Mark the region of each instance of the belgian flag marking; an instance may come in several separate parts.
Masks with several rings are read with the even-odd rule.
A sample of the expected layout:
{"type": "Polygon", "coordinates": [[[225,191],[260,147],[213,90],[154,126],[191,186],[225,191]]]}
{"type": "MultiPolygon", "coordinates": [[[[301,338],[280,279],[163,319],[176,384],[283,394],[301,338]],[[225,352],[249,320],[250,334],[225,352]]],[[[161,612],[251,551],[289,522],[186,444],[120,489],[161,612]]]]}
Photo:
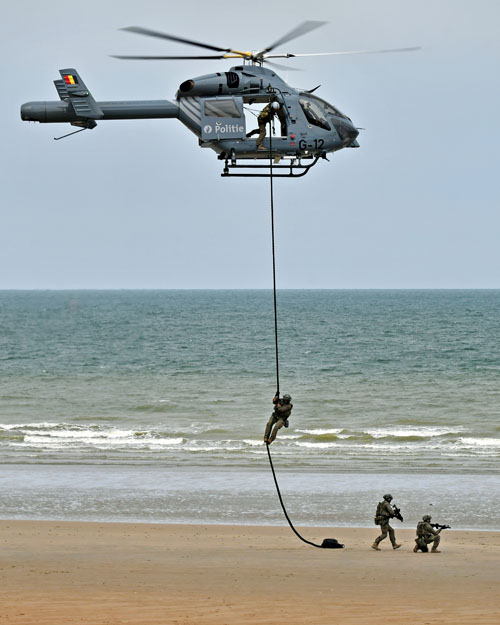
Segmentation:
{"type": "Polygon", "coordinates": [[[68,85],[74,85],[78,84],[78,81],[76,77],[70,74],[63,75],[65,83],[68,85]]]}

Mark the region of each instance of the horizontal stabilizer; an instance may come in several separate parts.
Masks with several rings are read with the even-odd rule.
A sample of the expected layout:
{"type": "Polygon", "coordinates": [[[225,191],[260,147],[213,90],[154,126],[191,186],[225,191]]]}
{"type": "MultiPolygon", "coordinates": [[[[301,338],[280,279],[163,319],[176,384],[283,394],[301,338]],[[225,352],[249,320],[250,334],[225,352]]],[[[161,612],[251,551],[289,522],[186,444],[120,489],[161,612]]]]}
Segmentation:
{"type": "Polygon", "coordinates": [[[54,81],[54,84],[61,100],[64,101],[69,100],[69,94],[66,88],[64,80],[60,79],[54,81]]]}
{"type": "Polygon", "coordinates": [[[75,69],[69,68],[60,70],[61,79],[54,81],[58,93],[61,100],[70,102],[74,110],[77,117],[83,119],[99,119],[103,117],[103,112],[98,105],[75,69]]]}

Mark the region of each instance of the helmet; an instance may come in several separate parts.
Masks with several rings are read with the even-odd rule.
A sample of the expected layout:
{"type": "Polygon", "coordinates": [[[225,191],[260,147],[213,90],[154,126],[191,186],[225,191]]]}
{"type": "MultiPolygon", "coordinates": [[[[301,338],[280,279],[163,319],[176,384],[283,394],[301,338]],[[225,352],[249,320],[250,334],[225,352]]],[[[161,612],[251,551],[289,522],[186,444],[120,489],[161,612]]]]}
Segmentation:
{"type": "Polygon", "coordinates": [[[387,501],[391,501],[393,498],[394,497],[390,494],[386,494],[382,497],[387,501]]]}
{"type": "Polygon", "coordinates": [[[422,520],[426,522],[430,522],[431,520],[431,515],[424,515],[422,518],[422,520]]]}
{"type": "Polygon", "coordinates": [[[283,400],[287,401],[291,401],[292,398],[291,398],[290,394],[287,393],[283,395],[283,400]]]}
{"type": "Polygon", "coordinates": [[[280,103],[277,101],[273,101],[271,105],[271,106],[273,110],[277,110],[280,109],[280,103]]]}

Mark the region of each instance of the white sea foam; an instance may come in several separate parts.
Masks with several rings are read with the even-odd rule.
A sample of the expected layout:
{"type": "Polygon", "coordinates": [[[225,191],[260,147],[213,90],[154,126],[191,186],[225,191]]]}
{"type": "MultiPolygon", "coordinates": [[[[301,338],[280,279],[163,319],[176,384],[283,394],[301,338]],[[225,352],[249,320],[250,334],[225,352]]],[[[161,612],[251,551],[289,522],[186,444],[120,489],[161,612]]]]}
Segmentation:
{"type": "Polygon", "coordinates": [[[251,447],[261,446],[263,445],[263,441],[260,439],[243,439],[242,442],[246,445],[250,446],[251,447]]]}
{"type": "MultiPolygon", "coordinates": [[[[84,425],[48,422],[37,424],[8,424],[4,431],[17,431],[23,434],[23,440],[16,438],[9,441],[10,448],[38,453],[72,455],[80,449],[82,454],[108,452],[117,458],[121,452],[124,458],[135,452],[143,454],[165,452],[164,458],[175,458],[177,454],[213,454],[214,458],[228,458],[236,456],[243,461],[247,454],[262,454],[265,450],[260,436],[253,438],[226,438],[215,428],[194,427],[194,423],[184,429],[185,437],[165,432],[160,424],[157,429],[136,430],[95,424],[84,425]]],[[[358,433],[335,428],[298,429],[289,433],[281,432],[273,449],[279,456],[290,458],[300,450],[300,458],[307,463],[316,453],[348,462],[354,459],[361,462],[376,456],[380,462],[390,461],[396,457],[417,458],[423,456],[454,459],[475,457],[496,459],[500,448],[500,438],[450,437],[446,435],[468,432],[465,427],[427,426],[388,426],[360,429],[358,433]],[[304,440],[304,435],[315,436],[332,436],[336,440],[304,440]]]]}
{"type": "Polygon", "coordinates": [[[105,439],[109,440],[116,439],[131,439],[135,437],[135,432],[131,430],[105,430],[97,431],[89,429],[73,430],[64,430],[60,430],[42,431],[41,432],[26,434],[24,439],[40,440],[49,438],[50,439],[71,439],[78,440],[101,439],[105,439]]]}
{"type": "Polygon", "coordinates": [[[294,431],[301,433],[313,435],[318,435],[339,434],[343,430],[338,428],[318,428],[316,429],[297,429],[294,431]]]}
{"type": "Polygon", "coordinates": [[[466,446],[477,447],[500,448],[500,439],[490,438],[474,438],[467,437],[458,439],[458,443],[466,446]]]}
{"type": "Polygon", "coordinates": [[[449,427],[443,426],[387,426],[389,427],[369,428],[363,429],[363,432],[375,438],[384,438],[389,436],[396,437],[437,437],[449,434],[457,434],[466,431],[464,427],[460,426],[449,427]]]}
{"type": "Polygon", "coordinates": [[[51,449],[55,446],[61,449],[66,448],[69,450],[79,446],[94,446],[100,449],[125,447],[148,448],[179,445],[185,440],[181,437],[156,438],[148,437],[139,437],[135,436],[131,432],[128,436],[123,432],[96,435],[86,432],[77,433],[71,432],[58,432],[56,436],[52,433],[49,435],[25,435],[23,443],[17,442],[11,444],[20,447],[25,446],[51,449]]]}

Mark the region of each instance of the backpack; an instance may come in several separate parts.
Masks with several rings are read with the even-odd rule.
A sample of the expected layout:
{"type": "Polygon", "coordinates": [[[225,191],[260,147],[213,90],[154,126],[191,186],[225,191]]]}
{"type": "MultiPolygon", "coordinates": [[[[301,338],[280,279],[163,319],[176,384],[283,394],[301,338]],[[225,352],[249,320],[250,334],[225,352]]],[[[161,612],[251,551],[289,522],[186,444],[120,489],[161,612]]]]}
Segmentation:
{"type": "Polygon", "coordinates": [[[424,527],[426,524],[427,523],[423,521],[419,521],[417,525],[416,534],[417,532],[417,537],[422,538],[425,536],[425,532],[424,527]]]}
{"type": "Polygon", "coordinates": [[[334,538],[325,538],[322,543],[321,546],[323,548],[337,549],[345,547],[343,546],[345,545],[340,543],[334,538]]]}
{"type": "Polygon", "coordinates": [[[380,525],[383,518],[382,513],[381,515],[382,502],[379,502],[377,506],[377,507],[374,520],[375,525],[380,525]]]}

